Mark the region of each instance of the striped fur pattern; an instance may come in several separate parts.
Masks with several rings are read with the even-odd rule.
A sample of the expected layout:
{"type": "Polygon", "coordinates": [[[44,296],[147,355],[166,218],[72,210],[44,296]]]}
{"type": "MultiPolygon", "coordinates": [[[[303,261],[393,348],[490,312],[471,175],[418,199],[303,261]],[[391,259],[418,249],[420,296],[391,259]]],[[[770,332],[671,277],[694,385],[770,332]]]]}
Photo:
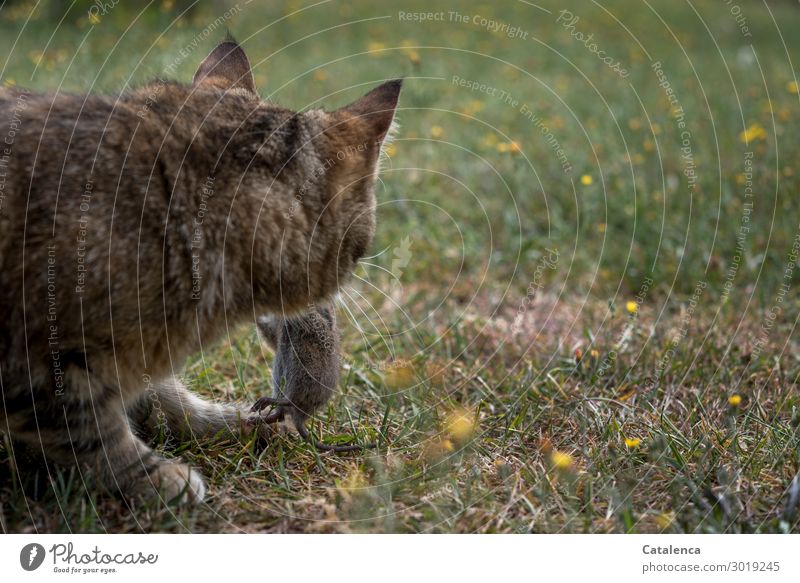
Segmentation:
{"type": "Polygon", "coordinates": [[[166,427],[175,439],[232,437],[253,431],[245,404],[208,403],[187,390],[175,375],[187,357],[221,338],[234,326],[264,314],[301,319],[308,306],[330,300],[370,244],[375,229],[375,181],[381,144],[392,122],[401,82],[388,82],[347,107],[331,112],[318,110],[296,113],[259,99],[244,50],[231,40],[215,48],[198,70],[191,85],[159,81],[119,96],[32,93],[21,89],[0,88],[0,132],[10,137],[0,147],[3,180],[0,202],[0,266],[4,275],[0,298],[0,430],[38,451],[51,463],[83,465],[95,472],[109,488],[127,497],[160,493],[166,498],[187,501],[202,500],[205,490],[201,476],[183,463],[161,457],[148,446],[147,436],[166,427]]]}

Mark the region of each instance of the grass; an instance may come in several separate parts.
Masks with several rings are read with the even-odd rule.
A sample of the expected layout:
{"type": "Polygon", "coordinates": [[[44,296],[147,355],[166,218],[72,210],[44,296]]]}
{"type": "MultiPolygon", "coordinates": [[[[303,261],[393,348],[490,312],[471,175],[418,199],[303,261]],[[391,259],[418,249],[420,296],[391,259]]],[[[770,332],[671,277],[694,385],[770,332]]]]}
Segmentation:
{"type": "MultiPolygon", "coordinates": [[[[381,438],[381,448],[368,454],[319,455],[292,435],[279,436],[263,450],[252,443],[190,443],[173,452],[200,468],[208,479],[210,499],[199,509],[179,510],[153,505],[130,508],[97,492],[76,470],[18,478],[6,445],[0,445],[0,525],[4,531],[93,532],[797,532],[800,444],[797,375],[795,240],[800,222],[795,164],[800,138],[792,125],[800,109],[791,61],[800,44],[788,25],[799,13],[790,3],[740,3],[751,37],[746,37],[723,3],[661,5],[610,0],[599,4],[540,2],[549,13],[525,3],[459,3],[460,14],[481,15],[520,27],[528,37],[510,39],[474,23],[400,21],[398,11],[370,3],[325,3],[279,20],[303,4],[245,5],[226,23],[247,48],[263,96],[297,108],[342,105],[386,77],[407,76],[399,114],[402,127],[379,187],[379,232],[372,252],[338,302],[345,358],[339,394],[311,425],[327,441],[381,438]],[[561,8],[580,16],[575,26],[631,72],[624,80],[557,21],[561,8]],[[497,89],[493,95],[453,83],[453,76],[497,89]],[[549,128],[572,169],[566,170],[542,126],[549,128]],[[671,103],[659,81],[666,79],[679,101],[671,103]],[[681,119],[691,133],[687,151],[682,136],[681,119]],[[659,80],[651,64],[659,61],[665,76],[659,80]]],[[[140,13],[119,5],[92,24],[81,2],[55,27],[62,15],[45,6],[26,23],[31,3],[14,1],[0,9],[0,48],[8,57],[2,80],[40,89],[115,91],[160,75],[179,57],[175,75],[187,81],[201,58],[225,32],[214,30],[183,58],[179,55],[230,5],[218,3],[179,16],[186,4],[157,2],[140,13]]],[[[186,376],[199,393],[216,398],[251,400],[269,391],[271,354],[258,342],[253,327],[244,327],[187,363],[186,376]]],[[[455,10],[445,3],[403,2],[402,11],[455,10]]]]}

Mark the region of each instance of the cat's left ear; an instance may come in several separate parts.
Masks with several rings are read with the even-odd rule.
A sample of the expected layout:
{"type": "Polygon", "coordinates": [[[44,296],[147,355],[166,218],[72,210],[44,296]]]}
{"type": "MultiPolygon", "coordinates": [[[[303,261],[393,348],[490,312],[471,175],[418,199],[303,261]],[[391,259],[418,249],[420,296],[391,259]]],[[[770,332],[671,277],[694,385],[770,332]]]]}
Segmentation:
{"type": "Polygon", "coordinates": [[[249,60],[244,51],[235,40],[229,39],[220,44],[205,58],[196,71],[193,81],[194,85],[207,84],[220,89],[231,89],[242,88],[255,94],[256,90],[249,60]]]}

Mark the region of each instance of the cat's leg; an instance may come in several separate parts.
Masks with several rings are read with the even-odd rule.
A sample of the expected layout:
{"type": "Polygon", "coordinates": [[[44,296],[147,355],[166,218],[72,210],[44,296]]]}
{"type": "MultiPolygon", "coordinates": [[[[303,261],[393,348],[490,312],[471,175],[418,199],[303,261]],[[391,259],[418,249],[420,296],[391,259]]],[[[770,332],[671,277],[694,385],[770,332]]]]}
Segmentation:
{"type": "Polygon", "coordinates": [[[201,475],[186,464],[164,459],[133,434],[122,404],[120,388],[98,378],[84,368],[70,365],[65,372],[63,390],[55,394],[50,386],[31,391],[23,391],[15,397],[17,414],[12,417],[17,421],[12,429],[13,435],[43,453],[46,458],[58,464],[83,466],[90,468],[110,491],[119,493],[126,498],[151,497],[158,493],[167,501],[196,502],[203,499],[206,489],[201,475]],[[20,409],[26,402],[30,406],[20,409]]]}
{"type": "Polygon", "coordinates": [[[257,428],[247,420],[251,415],[249,406],[232,403],[220,403],[206,400],[193,393],[176,376],[149,386],[134,407],[128,410],[130,418],[142,433],[149,436],[160,435],[178,440],[219,438],[224,439],[236,439],[257,430],[267,437],[268,429],[261,427],[257,428]]]}

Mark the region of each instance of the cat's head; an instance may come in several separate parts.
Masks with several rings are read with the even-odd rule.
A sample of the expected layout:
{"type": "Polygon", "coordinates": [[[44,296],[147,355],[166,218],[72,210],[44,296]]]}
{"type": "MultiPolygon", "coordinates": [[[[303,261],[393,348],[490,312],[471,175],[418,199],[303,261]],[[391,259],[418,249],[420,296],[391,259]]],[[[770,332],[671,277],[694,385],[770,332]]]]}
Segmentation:
{"type": "MultiPolygon", "coordinates": [[[[314,233],[307,261],[318,264],[319,269],[309,268],[324,289],[311,295],[329,295],[335,292],[366,252],[374,236],[376,204],[374,189],[382,151],[391,138],[395,112],[402,84],[401,79],[385,82],[351,104],[334,111],[311,109],[296,113],[262,101],[257,93],[249,61],[244,51],[235,41],[227,40],[214,49],[200,66],[194,78],[194,86],[209,88],[260,104],[245,125],[262,123],[260,115],[279,121],[279,127],[267,123],[267,141],[261,144],[258,154],[280,160],[272,188],[282,194],[270,199],[271,204],[288,204],[282,215],[285,221],[310,221],[314,233]]],[[[240,132],[247,136],[253,132],[240,132]]]]}

